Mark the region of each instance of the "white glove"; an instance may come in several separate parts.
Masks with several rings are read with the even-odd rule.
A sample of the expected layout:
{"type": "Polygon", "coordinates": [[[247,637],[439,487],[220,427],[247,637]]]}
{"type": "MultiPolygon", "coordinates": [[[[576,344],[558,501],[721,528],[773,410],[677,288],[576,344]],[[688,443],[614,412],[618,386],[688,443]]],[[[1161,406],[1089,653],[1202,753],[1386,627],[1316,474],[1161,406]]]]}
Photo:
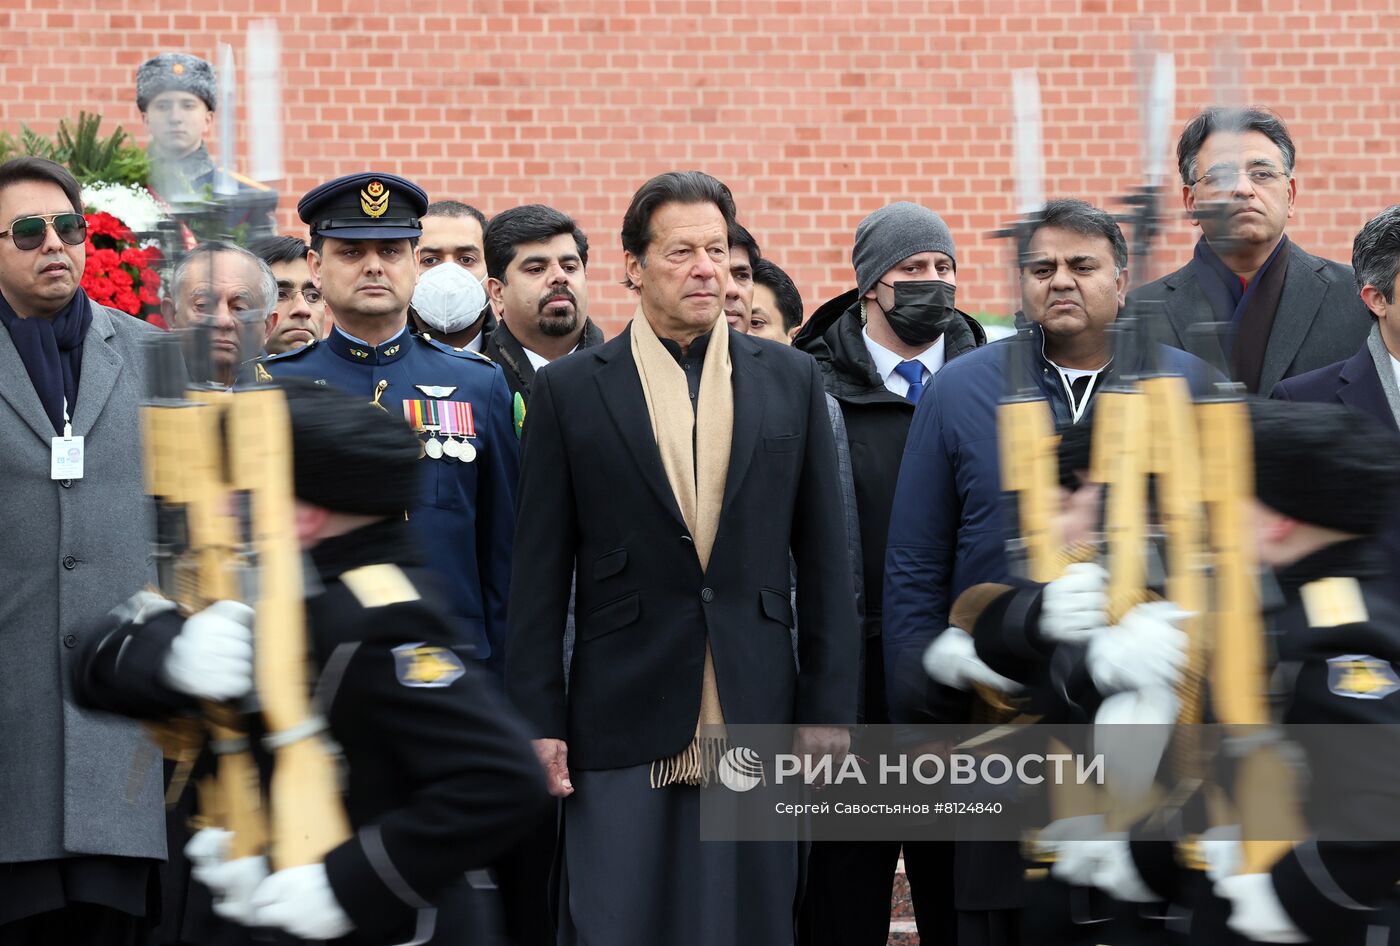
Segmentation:
{"type": "Polygon", "coordinates": [[[1143,690],[1119,692],[1106,697],[1095,714],[1093,730],[1094,749],[1105,761],[1105,779],[1121,802],[1145,799],[1153,784],[1173,732],[1180,705],[1174,691],[1164,687],[1152,687],[1143,690]]]}
{"type": "Polygon", "coordinates": [[[1040,850],[1055,857],[1051,870],[1052,876],[1063,882],[1083,886],[1090,886],[1097,866],[1106,829],[1103,815],[1085,815],[1056,820],[1041,830],[1036,841],[1040,850]]]}
{"type": "Polygon", "coordinates": [[[1231,876],[1217,882],[1214,888],[1216,895],[1231,901],[1231,912],[1228,925],[1231,930],[1252,941],[1267,943],[1301,943],[1310,941],[1292,922],[1278,897],[1268,873],[1253,873],[1231,876]]]}
{"type": "Polygon", "coordinates": [[[158,614],[177,609],[179,605],[155,592],[148,590],[141,590],[111,612],[120,623],[143,624],[158,614]]]}
{"type": "Polygon", "coordinates": [[[1217,883],[1238,873],[1243,864],[1243,853],[1241,841],[1241,829],[1239,825],[1225,825],[1211,828],[1201,834],[1198,841],[1202,856],[1207,865],[1206,873],[1213,882],[1217,883]]]}
{"type": "Polygon", "coordinates": [[[943,685],[966,691],[976,684],[983,684],[1003,694],[1019,693],[1022,689],[1019,684],[995,672],[976,656],[974,641],[968,633],[956,627],[949,627],[932,641],[923,655],[923,666],[930,677],[943,685]]]}
{"type": "Polygon", "coordinates": [[[185,847],[185,854],[192,864],[192,877],[210,889],[213,899],[213,909],[216,914],[231,921],[250,926],[255,924],[255,913],[251,900],[252,894],[269,873],[266,859],[259,856],[244,857],[231,861],[226,860],[232,833],[221,829],[207,827],[195,834],[185,847]]]}
{"type": "Polygon", "coordinates": [[[1126,690],[1140,690],[1156,687],[1174,688],[1179,681],[1187,659],[1188,637],[1178,626],[1191,615],[1167,600],[1136,605],[1117,626],[1102,629],[1091,638],[1086,657],[1091,676],[1100,693],[1109,694],[1126,690]]]}
{"type": "Polygon", "coordinates": [[[163,681],[175,690],[200,699],[222,701],[240,698],[251,692],[253,680],[253,609],[240,602],[226,600],[218,601],[186,620],[180,632],[173,640],[162,670],[163,681]]]}
{"type": "Polygon", "coordinates": [[[1098,851],[1098,857],[1092,881],[1095,886],[1117,900],[1132,903],[1150,903],[1163,899],[1149,887],[1140,875],[1132,858],[1128,836],[1125,832],[1108,836],[1098,851]]]}
{"type": "Polygon", "coordinates": [[[1106,592],[1108,573],[1096,563],[1076,563],[1067,568],[1064,575],[1046,585],[1042,595],[1040,621],[1041,634],[1052,641],[1064,643],[1080,643],[1088,639],[1097,631],[1107,625],[1108,598],[1106,592]]]}
{"type": "Polygon", "coordinates": [[[323,862],[278,871],[265,879],[251,896],[255,914],[255,925],[282,929],[296,937],[312,940],[329,940],[347,935],[355,929],[354,924],[335,898],[323,862]]]}

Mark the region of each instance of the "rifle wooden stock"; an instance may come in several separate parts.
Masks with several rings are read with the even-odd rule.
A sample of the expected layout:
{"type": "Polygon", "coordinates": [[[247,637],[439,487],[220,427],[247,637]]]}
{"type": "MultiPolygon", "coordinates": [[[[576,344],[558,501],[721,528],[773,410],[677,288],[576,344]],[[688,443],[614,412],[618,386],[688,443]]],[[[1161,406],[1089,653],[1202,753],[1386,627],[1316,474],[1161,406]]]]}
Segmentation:
{"type": "MultiPolygon", "coordinates": [[[[184,450],[180,459],[187,464],[189,492],[184,498],[188,509],[190,546],[197,562],[196,585],[180,602],[193,612],[219,600],[243,598],[237,557],[237,526],[229,512],[225,476],[222,426],[230,395],[221,391],[199,390],[191,392],[192,404],[182,418],[184,450]]],[[[209,823],[233,832],[229,858],[263,854],[269,836],[262,804],[259,773],[247,742],[247,733],[236,706],[205,701],[202,709],[211,737],[219,748],[216,775],[200,787],[200,814],[209,823]]]]}
{"type": "Polygon", "coordinates": [[[1090,479],[1104,485],[1106,493],[1105,529],[1106,567],[1109,573],[1109,621],[1115,624],[1135,605],[1145,600],[1147,571],[1145,558],[1147,533],[1147,460],[1149,445],[1149,419],[1147,399],[1136,391],[1105,389],[1095,400],[1090,479]]]}
{"type": "MultiPolygon", "coordinates": [[[[1177,691],[1180,704],[1177,720],[1179,724],[1192,725],[1202,722],[1202,687],[1209,656],[1209,644],[1204,635],[1204,615],[1207,604],[1206,524],[1202,475],[1202,457],[1196,409],[1187,379],[1179,376],[1156,376],[1142,380],[1140,387],[1147,399],[1152,433],[1150,471],[1156,477],[1158,505],[1166,538],[1166,597],[1191,615],[1181,624],[1189,639],[1187,667],[1177,691]]],[[[1195,739],[1181,730],[1174,747],[1174,769],[1182,776],[1199,774],[1195,739]]]]}
{"type": "Polygon", "coordinates": [[[1015,494],[1027,577],[1036,582],[1049,582],[1059,575],[1060,543],[1055,526],[1058,509],[1058,483],[1055,451],[1057,442],[1048,405],[1043,399],[1012,399],[999,404],[997,425],[1003,490],[1015,494]]]}
{"type": "MultiPolygon", "coordinates": [[[[272,736],[310,726],[316,715],[310,700],[311,674],[308,667],[309,648],[304,617],[300,548],[290,528],[294,518],[290,422],[283,393],[274,387],[256,387],[234,394],[228,413],[230,473],[235,490],[246,491],[251,541],[257,557],[255,680],[264,719],[272,736]]],[[[341,801],[335,762],[312,726],[304,736],[274,750],[274,767],[268,791],[272,822],[269,856],[275,869],[321,862],[325,854],[352,834],[341,801]]]]}
{"type": "MultiPolygon", "coordinates": [[[[1249,501],[1254,494],[1252,441],[1247,403],[1239,399],[1204,402],[1199,408],[1203,455],[1208,467],[1204,482],[1215,565],[1211,622],[1216,637],[1210,676],[1212,705],[1216,719],[1228,727],[1262,727],[1271,723],[1266,676],[1268,660],[1258,594],[1249,501]]],[[[1233,793],[1244,839],[1243,873],[1265,872],[1306,833],[1297,801],[1294,772],[1272,745],[1264,744],[1248,752],[1240,761],[1233,793]]]]}

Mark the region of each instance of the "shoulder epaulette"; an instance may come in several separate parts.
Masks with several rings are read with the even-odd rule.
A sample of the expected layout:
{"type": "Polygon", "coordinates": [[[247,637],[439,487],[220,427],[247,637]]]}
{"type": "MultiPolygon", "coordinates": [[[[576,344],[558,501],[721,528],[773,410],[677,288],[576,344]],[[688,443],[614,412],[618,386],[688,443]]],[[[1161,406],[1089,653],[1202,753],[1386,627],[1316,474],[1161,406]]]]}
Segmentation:
{"type": "Polygon", "coordinates": [[[417,333],[414,337],[426,343],[435,349],[454,356],[481,362],[488,365],[495,365],[494,361],[485,355],[469,349],[463,348],[459,349],[448,345],[424,333],[417,333]]]}
{"type": "Polygon", "coordinates": [[[265,356],[261,361],[265,363],[281,360],[285,360],[301,356],[316,347],[319,343],[319,341],[314,340],[306,345],[276,354],[265,356]]]}
{"type": "Polygon", "coordinates": [[[240,174],[235,171],[229,171],[229,176],[242,185],[252,190],[265,191],[273,190],[270,186],[261,182],[240,174]]]}
{"type": "Polygon", "coordinates": [[[1333,577],[1316,580],[1301,586],[1300,594],[1309,625],[1314,628],[1326,628],[1365,623],[1370,619],[1360,583],[1354,577],[1333,577]]]}
{"type": "Polygon", "coordinates": [[[408,577],[398,565],[386,563],[363,566],[343,573],[339,578],[363,608],[377,608],[419,600],[420,595],[408,577]]]}

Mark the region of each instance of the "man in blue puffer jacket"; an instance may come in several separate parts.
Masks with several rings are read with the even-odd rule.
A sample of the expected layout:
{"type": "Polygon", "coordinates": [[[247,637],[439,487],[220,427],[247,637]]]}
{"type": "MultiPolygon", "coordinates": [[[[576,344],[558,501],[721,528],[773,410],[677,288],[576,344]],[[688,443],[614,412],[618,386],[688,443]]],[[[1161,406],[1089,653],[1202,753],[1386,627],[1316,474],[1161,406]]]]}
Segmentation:
{"type": "MultiPolygon", "coordinates": [[[[976,583],[1005,580],[1011,569],[1005,550],[1011,524],[1003,505],[996,421],[998,402],[1008,391],[1040,389],[1061,429],[1089,418],[1097,392],[1120,376],[1153,367],[1187,377],[1196,394],[1205,393],[1217,376],[1204,362],[1183,352],[1159,346],[1116,352],[1109,328],[1123,309],[1127,287],[1127,244],[1112,216],[1080,200],[1055,200],[1029,228],[1021,246],[1022,312],[1031,325],[1038,352],[1032,359],[1012,358],[1016,343],[1000,342],[972,351],[948,365],[933,378],[915,413],[898,478],[885,561],[883,648],[891,719],[898,723],[959,723],[967,720],[971,679],[959,687],[933,682],[921,667],[929,643],[948,626],[948,610],[961,592],[976,583]]],[[[968,842],[957,845],[954,901],[959,913],[959,944],[998,946],[1020,942],[1015,911],[1022,906],[1020,858],[1014,844],[968,842]]]]}

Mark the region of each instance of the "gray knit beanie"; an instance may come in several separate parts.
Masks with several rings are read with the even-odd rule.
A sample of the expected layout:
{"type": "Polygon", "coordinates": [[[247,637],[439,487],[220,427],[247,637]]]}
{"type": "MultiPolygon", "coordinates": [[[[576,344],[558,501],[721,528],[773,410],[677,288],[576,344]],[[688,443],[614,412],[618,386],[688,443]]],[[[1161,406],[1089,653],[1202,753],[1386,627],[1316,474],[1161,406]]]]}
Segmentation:
{"type": "Polygon", "coordinates": [[[918,204],[904,201],[887,205],[866,217],[856,229],[852,260],[856,275],[858,292],[861,297],[878,282],[884,274],[905,258],[924,252],[942,252],[956,262],[955,246],[950,230],[938,214],[918,204]]]}

